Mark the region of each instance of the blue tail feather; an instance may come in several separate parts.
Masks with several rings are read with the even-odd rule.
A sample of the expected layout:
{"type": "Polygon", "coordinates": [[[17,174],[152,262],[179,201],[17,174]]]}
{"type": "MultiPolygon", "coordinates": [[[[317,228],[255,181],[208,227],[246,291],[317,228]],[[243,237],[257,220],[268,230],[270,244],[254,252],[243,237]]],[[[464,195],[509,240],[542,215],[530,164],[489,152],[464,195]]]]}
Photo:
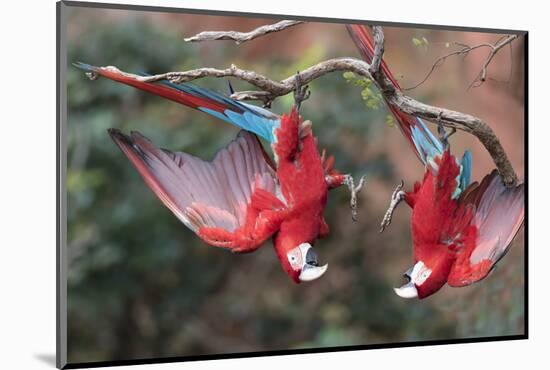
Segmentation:
{"type": "Polygon", "coordinates": [[[471,179],[472,157],[470,150],[466,150],[463,155],[461,163],[462,167],[462,171],[460,181],[460,186],[462,190],[464,190],[469,186],[471,179]]]}
{"type": "Polygon", "coordinates": [[[444,149],[442,144],[438,138],[434,136],[423,121],[419,118],[415,117],[416,122],[417,124],[411,126],[411,132],[412,140],[416,148],[418,154],[424,165],[432,162],[435,157],[442,155],[444,149]]]}

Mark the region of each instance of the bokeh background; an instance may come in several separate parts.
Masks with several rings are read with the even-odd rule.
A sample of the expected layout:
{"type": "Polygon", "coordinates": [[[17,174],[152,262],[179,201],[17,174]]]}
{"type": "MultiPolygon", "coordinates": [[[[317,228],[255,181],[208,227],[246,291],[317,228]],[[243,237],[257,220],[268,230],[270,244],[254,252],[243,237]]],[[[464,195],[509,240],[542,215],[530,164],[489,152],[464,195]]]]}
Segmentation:
{"type": "MultiPolygon", "coordinates": [[[[391,121],[384,104],[374,104],[376,89],[364,101],[361,88],[337,72],[310,83],[312,96],[302,107],[302,115],[312,120],[321,147],[335,155],[337,168],[355,175],[366,174],[369,180],[359,199],[359,221],[353,224],[348,206],[349,195],[344,188],[332,192],[325,214],[332,234],[316,244],[321,261],[331,264],[327,274],[313,283],[296,285],[281,270],[270,242],[253,254],[237,255],[205,245],[164,208],[105,132],[111,127],[142,132],[161,147],[185,151],[208,160],[237,134],[237,129],[201,113],[104,79],[92,82],[69,63],[79,61],[97,65],[114,65],[126,71],[156,73],[207,66],[223,68],[233,63],[280,80],[323,59],[342,56],[359,57],[342,24],[307,23],[238,46],[228,40],[188,44],[182,39],[204,30],[249,30],[274,20],[132,11],[69,8],[67,81],[68,87],[68,356],[69,362],[80,362],[368,344],[524,334],[524,233],[521,229],[509,254],[500,262],[496,270],[480,284],[458,289],[447,287],[425,300],[402,300],[391,289],[404,283],[400,275],[413,263],[408,210],[404,205],[396,212],[392,225],[383,235],[377,232],[393,188],[402,178],[409,189],[423,175],[423,168],[391,121]]],[[[489,122],[501,141],[521,179],[524,172],[524,110],[523,41],[521,37],[494,59],[489,68],[490,80],[478,88],[467,89],[484,61],[488,50],[482,48],[465,57],[450,58],[422,86],[407,92],[421,101],[473,114],[489,122]]],[[[453,49],[452,42],[471,43],[494,42],[502,35],[407,28],[386,27],[386,60],[404,88],[420,82],[437,58],[453,49]]],[[[479,179],[494,167],[489,155],[474,137],[459,131],[451,140],[457,154],[470,147],[474,155],[473,179],[479,179]]],[[[213,79],[198,80],[198,84],[226,92],[227,80],[213,79]]],[[[293,102],[290,96],[277,99],[272,108],[277,113],[287,112],[293,102]]],[[[234,89],[251,89],[245,83],[233,80],[234,89]]]]}

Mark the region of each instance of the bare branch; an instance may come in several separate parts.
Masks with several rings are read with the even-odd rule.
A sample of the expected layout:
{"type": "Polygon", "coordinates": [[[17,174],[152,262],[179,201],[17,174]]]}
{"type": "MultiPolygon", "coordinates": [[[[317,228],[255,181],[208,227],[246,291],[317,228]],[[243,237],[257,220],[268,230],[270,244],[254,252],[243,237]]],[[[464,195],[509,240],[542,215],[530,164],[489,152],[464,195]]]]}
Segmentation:
{"type": "Polygon", "coordinates": [[[469,86],[469,88],[481,86],[487,79],[488,67],[495,55],[505,46],[509,44],[519,36],[516,35],[507,35],[502,37],[494,44],[486,43],[482,43],[471,46],[461,43],[455,42],[454,44],[461,49],[456,50],[440,57],[434,62],[426,76],[418,83],[411,87],[403,88],[404,91],[410,91],[420,86],[428,80],[436,69],[442,65],[449,57],[456,56],[461,56],[465,57],[472,51],[481,48],[489,48],[490,51],[479,73],[469,86]]]}
{"type": "MultiPolygon", "coordinates": [[[[296,88],[296,75],[292,75],[285,79],[280,81],[275,81],[254,71],[241,69],[232,64],[231,67],[226,69],[203,68],[182,72],[172,72],[144,77],[135,75],[130,76],[145,82],[153,82],[163,80],[168,80],[175,83],[182,83],[205,77],[234,77],[247,82],[262,90],[260,91],[252,91],[236,92],[230,96],[238,100],[259,100],[268,106],[276,98],[293,92],[296,88]]],[[[305,85],[314,80],[328,73],[336,71],[352,71],[365,77],[370,78],[368,70],[369,66],[368,64],[360,60],[352,58],[336,58],[321,62],[300,72],[299,76],[301,83],[305,85]]]]}
{"type": "Polygon", "coordinates": [[[249,32],[223,31],[206,31],[185,39],[186,42],[197,42],[215,40],[234,40],[237,45],[264,35],[269,33],[281,31],[287,28],[303,23],[303,21],[289,20],[284,20],[274,24],[261,26],[249,32]]]}
{"type": "MultiPolygon", "coordinates": [[[[377,71],[382,58],[384,38],[382,29],[378,26],[375,30],[375,58],[377,67],[355,58],[336,58],[320,62],[304,70],[297,75],[293,75],[281,81],[275,81],[254,71],[240,69],[234,65],[226,69],[204,68],[182,72],[170,72],[146,77],[123,73],[144,82],[153,82],[165,79],[175,83],[181,83],[205,77],[233,77],[243,80],[262,90],[236,92],[230,97],[240,100],[260,100],[267,106],[276,98],[292,92],[296,89],[296,80],[305,85],[318,78],[335,71],[351,71],[363,77],[371,79],[377,86],[388,103],[402,112],[434,122],[452,128],[456,128],[475,135],[489,152],[503,179],[504,183],[511,186],[517,184],[518,178],[506,155],[504,150],[491,127],[479,118],[463,113],[425,104],[405,95],[392,84],[384,74],[377,71]]],[[[508,37],[495,45],[491,58],[505,45],[512,41],[508,37]]],[[[113,69],[117,67],[106,67],[113,69]]],[[[514,38],[518,36],[509,36],[514,38]]]]}

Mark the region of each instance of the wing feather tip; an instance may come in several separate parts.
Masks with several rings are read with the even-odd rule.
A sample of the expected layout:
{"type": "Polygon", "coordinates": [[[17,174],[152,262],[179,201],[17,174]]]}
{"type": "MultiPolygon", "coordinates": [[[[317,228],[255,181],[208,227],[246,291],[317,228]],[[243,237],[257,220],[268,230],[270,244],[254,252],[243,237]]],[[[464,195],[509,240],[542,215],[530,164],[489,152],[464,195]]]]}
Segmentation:
{"type": "Polygon", "coordinates": [[[122,144],[132,146],[133,144],[131,137],[125,134],[121,131],[119,129],[113,128],[108,128],[107,131],[113,141],[120,147],[122,144]]]}

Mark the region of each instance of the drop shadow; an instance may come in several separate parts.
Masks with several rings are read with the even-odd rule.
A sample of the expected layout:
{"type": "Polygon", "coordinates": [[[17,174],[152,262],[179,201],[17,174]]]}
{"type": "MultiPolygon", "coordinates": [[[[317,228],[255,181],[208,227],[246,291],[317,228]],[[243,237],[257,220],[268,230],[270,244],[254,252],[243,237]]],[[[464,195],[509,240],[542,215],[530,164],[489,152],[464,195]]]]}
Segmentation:
{"type": "Polygon", "coordinates": [[[34,357],[39,360],[48,365],[51,365],[52,367],[56,367],[56,355],[54,354],[35,354],[34,357]]]}

